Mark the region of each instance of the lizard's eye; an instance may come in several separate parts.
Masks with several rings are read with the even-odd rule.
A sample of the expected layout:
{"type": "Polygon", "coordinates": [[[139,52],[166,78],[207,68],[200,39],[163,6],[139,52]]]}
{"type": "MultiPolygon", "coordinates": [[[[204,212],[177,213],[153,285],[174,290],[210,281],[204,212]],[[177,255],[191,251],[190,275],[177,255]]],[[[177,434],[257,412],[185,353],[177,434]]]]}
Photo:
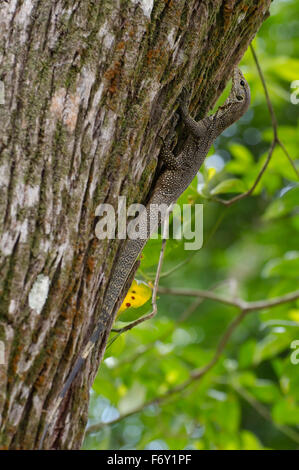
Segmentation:
{"type": "Polygon", "coordinates": [[[243,99],[243,97],[239,95],[236,96],[236,97],[238,101],[242,101],[243,99]]]}
{"type": "Polygon", "coordinates": [[[245,83],[242,79],[240,82],[241,87],[242,86],[246,85],[245,84],[245,83]]]}

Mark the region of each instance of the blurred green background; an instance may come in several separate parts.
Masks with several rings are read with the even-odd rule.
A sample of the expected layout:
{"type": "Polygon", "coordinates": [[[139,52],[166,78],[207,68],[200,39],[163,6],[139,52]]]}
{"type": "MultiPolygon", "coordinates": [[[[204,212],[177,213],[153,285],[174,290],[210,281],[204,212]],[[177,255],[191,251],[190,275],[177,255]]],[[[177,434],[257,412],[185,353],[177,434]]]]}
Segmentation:
{"type": "MultiPolygon", "coordinates": [[[[206,364],[212,357],[223,333],[238,311],[233,307],[207,300],[194,306],[195,298],[159,294],[157,317],[120,336],[107,348],[106,358],[92,388],[89,426],[120,419],[111,425],[106,424],[96,432],[88,432],[84,444],[85,449],[299,449],[299,365],[291,362],[291,343],[299,338],[299,301],[248,314],[231,337],[219,361],[203,378],[159,404],[143,406],[149,401],[187,380],[191,371],[206,364]],[[118,417],[132,413],[125,420],[118,417]]],[[[272,298],[298,289],[299,265],[299,187],[297,174],[281,148],[276,147],[268,169],[252,195],[228,207],[211,200],[211,195],[229,198],[251,187],[266,158],[273,132],[264,92],[252,55],[249,49],[240,65],[252,90],[252,104],[246,115],[217,139],[199,175],[180,199],[180,203],[204,203],[204,247],[197,252],[184,250],[184,241],[170,239],[167,243],[160,285],[179,288],[211,289],[228,297],[238,296],[249,301],[272,298]]],[[[264,23],[253,44],[263,71],[279,125],[279,136],[299,170],[299,81],[296,89],[293,82],[299,79],[299,0],[275,0],[271,7],[271,17],[264,23]]],[[[162,241],[152,239],[147,246],[136,278],[147,282],[154,278],[162,241]]],[[[142,308],[129,309],[120,316],[120,327],[152,309],[149,300],[142,308]]]]}

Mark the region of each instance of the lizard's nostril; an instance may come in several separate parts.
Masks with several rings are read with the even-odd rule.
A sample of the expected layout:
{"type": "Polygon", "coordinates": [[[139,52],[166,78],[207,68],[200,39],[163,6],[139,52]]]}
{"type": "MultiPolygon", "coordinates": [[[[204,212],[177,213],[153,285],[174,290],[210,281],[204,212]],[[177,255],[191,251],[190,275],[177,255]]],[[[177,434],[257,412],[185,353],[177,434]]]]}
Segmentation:
{"type": "Polygon", "coordinates": [[[242,101],[243,99],[243,97],[239,95],[236,96],[236,97],[238,101],[242,101]]]}

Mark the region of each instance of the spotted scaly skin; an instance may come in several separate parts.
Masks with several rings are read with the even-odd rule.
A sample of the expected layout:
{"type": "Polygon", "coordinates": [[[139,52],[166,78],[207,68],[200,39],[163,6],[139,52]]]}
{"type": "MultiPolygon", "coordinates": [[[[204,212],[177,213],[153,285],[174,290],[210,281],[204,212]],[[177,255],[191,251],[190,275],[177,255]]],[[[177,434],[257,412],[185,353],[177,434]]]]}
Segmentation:
{"type": "Polygon", "coordinates": [[[146,227],[142,227],[145,231],[144,239],[127,239],[121,251],[104,297],[103,307],[98,324],[80,356],[76,361],[62,389],[52,412],[48,417],[40,444],[41,449],[48,428],[59,406],[69,389],[74,379],[84,364],[94,346],[104,333],[108,324],[114,321],[115,311],[115,305],[138,257],[141,253],[148,239],[157,229],[160,221],[157,211],[151,211],[152,222],[151,228],[147,229],[150,218],[150,207],[161,205],[171,206],[187,188],[197,173],[215,139],[227,128],[240,119],[247,110],[250,103],[250,88],[240,70],[236,67],[233,72],[231,92],[224,104],[218,109],[216,113],[197,122],[189,115],[188,108],[189,97],[188,93],[184,88],[180,102],[179,111],[188,133],[187,140],[178,155],[174,156],[171,150],[172,136],[167,139],[163,146],[162,153],[163,168],[154,188],[153,193],[146,207],[146,227]]]}

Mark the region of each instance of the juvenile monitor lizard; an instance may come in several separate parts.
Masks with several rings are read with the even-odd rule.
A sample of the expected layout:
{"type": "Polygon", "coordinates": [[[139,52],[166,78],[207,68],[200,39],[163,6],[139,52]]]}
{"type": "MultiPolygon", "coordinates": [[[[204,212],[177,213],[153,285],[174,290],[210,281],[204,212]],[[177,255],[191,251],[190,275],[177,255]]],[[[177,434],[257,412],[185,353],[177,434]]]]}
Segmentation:
{"type": "MultiPolygon", "coordinates": [[[[188,113],[189,94],[184,88],[180,102],[179,112],[187,130],[188,136],[178,155],[174,156],[171,149],[172,135],[165,141],[162,151],[162,160],[164,165],[155,185],[152,195],[146,207],[146,220],[149,221],[150,213],[150,207],[163,204],[169,206],[176,201],[189,185],[197,173],[214,141],[223,131],[241,118],[248,108],[250,103],[250,88],[240,70],[236,67],[233,72],[231,93],[223,105],[219,107],[215,114],[208,116],[197,122],[188,113]]],[[[127,239],[121,251],[106,292],[104,298],[103,307],[100,319],[83,351],[76,361],[60,393],[54,408],[48,417],[40,443],[40,449],[50,423],[61,402],[66,395],[74,379],[82,367],[93,348],[104,332],[113,314],[115,305],[135,263],[152,233],[158,228],[159,218],[154,210],[153,222],[150,229],[146,228],[145,237],[137,239],[127,239]]]]}

